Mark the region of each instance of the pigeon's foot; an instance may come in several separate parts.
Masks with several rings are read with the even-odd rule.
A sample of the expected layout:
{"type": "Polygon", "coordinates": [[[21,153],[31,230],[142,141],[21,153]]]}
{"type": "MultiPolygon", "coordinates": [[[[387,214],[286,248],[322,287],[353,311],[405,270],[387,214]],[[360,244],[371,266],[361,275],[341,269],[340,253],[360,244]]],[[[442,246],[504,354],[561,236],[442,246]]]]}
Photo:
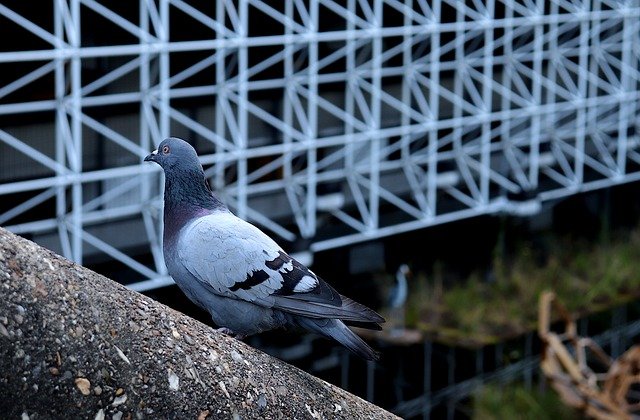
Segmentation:
{"type": "Polygon", "coordinates": [[[216,331],[224,334],[237,339],[240,340],[241,340],[246,336],[239,334],[235,333],[234,331],[226,327],[220,327],[222,328],[218,328],[216,331]]]}
{"type": "Polygon", "coordinates": [[[230,336],[235,337],[235,335],[236,335],[234,331],[226,327],[220,327],[222,328],[218,328],[216,331],[224,334],[230,336]]]}

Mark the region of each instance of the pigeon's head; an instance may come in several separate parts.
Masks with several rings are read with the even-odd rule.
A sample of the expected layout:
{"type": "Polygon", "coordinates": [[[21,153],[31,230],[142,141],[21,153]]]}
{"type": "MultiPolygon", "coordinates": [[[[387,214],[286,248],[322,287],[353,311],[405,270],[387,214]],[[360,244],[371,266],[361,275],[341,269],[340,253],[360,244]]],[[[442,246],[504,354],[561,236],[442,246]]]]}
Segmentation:
{"type": "Polygon", "coordinates": [[[159,164],[165,171],[175,168],[202,170],[195,150],[188,142],[176,137],[169,137],[161,142],[158,148],[145,157],[144,161],[150,161],[159,164]]]}
{"type": "Polygon", "coordinates": [[[182,203],[180,209],[184,213],[185,209],[184,204],[190,205],[191,210],[200,211],[204,209],[226,209],[223,203],[214,196],[209,186],[204,172],[196,151],[190,144],[180,138],[170,137],[161,142],[156,150],[145,157],[144,161],[154,162],[161,166],[165,175],[165,216],[173,217],[170,209],[175,209],[178,203],[182,203]]]}

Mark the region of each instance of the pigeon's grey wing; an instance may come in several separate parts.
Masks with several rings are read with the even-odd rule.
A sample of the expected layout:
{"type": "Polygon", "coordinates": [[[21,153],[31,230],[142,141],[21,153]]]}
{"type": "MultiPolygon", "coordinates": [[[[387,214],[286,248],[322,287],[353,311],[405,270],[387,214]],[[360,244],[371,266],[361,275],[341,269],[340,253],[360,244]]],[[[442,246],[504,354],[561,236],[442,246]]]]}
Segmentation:
{"type": "Polygon", "coordinates": [[[294,314],[315,318],[331,318],[367,322],[383,322],[382,318],[373,311],[341,295],[309,269],[288,255],[270,238],[256,227],[229,213],[221,212],[200,218],[185,228],[181,235],[178,248],[178,259],[189,272],[216,294],[236,299],[241,299],[263,306],[277,309],[294,314]]]}
{"type": "Polygon", "coordinates": [[[184,228],[180,235],[177,250],[179,263],[197,279],[206,285],[213,293],[230,298],[240,299],[268,307],[273,307],[273,293],[281,287],[282,277],[272,276],[263,261],[276,256],[278,247],[276,243],[254,226],[227,212],[219,212],[199,218],[184,228]]]}

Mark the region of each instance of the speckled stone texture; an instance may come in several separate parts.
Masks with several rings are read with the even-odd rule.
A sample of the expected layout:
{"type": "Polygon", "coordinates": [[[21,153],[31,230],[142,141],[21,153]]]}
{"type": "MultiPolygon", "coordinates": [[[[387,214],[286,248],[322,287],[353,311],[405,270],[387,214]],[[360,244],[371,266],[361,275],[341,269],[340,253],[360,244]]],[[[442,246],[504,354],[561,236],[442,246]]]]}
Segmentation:
{"type": "Polygon", "coordinates": [[[250,418],[309,418],[382,419],[396,417],[357,397],[222,334],[186,316],[0,228],[0,419],[29,419],[67,418],[102,419],[170,418],[181,419],[250,418]]]}

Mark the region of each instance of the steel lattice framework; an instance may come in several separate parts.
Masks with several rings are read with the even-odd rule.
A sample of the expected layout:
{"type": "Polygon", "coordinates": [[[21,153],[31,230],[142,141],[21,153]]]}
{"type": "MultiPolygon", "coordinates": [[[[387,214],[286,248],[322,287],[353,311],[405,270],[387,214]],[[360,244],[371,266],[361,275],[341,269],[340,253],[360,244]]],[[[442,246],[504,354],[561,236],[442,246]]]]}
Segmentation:
{"type": "Polygon", "coordinates": [[[140,0],[138,4],[89,0],[54,0],[46,19],[25,7],[0,5],[0,19],[5,30],[31,41],[28,48],[0,47],[0,68],[11,77],[0,88],[0,104],[2,155],[25,160],[17,169],[1,169],[0,195],[11,205],[0,216],[0,222],[16,233],[49,237],[50,245],[79,263],[88,252],[103,252],[139,273],[142,281],[132,286],[141,290],[169,284],[161,253],[159,174],[157,169],[140,161],[163,138],[174,133],[196,138],[211,181],[239,216],[253,220],[287,241],[307,240],[313,252],[487,213],[535,214],[542,203],[579,192],[640,179],[638,124],[640,97],[640,5],[638,1],[446,0],[291,0],[284,2],[249,0],[189,3],[184,0],[140,0]],[[153,265],[144,264],[128,255],[130,233],[154,255],[153,265]],[[31,220],[19,219],[23,213],[48,202],[51,214],[31,220]],[[19,92],[39,83],[50,93],[27,98],[19,92]],[[12,122],[37,120],[40,135],[12,122]],[[30,175],[13,176],[18,169],[29,166],[38,169],[30,175]],[[128,125],[108,116],[115,109],[128,125]],[[99,35],[91,26],[100,23],[99,35]]]}

